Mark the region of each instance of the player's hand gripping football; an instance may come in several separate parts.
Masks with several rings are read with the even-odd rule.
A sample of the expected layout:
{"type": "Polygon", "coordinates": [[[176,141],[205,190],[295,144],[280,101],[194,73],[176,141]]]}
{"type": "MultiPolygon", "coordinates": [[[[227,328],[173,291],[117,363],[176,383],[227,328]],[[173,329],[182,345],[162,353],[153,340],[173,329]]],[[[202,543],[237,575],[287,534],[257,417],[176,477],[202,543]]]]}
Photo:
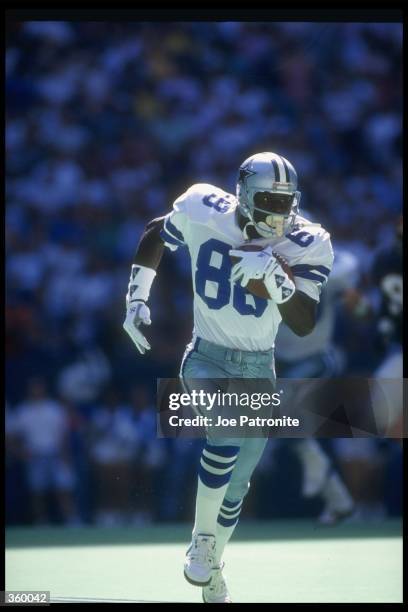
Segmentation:
{"type": "Polygon", "coordinates": [[[265,272],[265,269],[269,262],[270,256],[265,250],[253,251],[249,251],[237,249],[233,249],[228,252],[231,257],[240,257],[239,261],[232,267],[231,274],[231,282],[235,282],[239,281],[241,285],[245,287],[251,279],[258,279],[262,278],[265,272]]]}
{"type": "Polygon", "coordinates": [[[265,269],[264,282],[269,294],[276,304],[282,304],[290,299],[296,291],[296,286],[294,281],[294,277],[288,264],[285,258],[279,254],[271,250],[271,254],[270,259],[265,269]]]}
{"type": "Polygon", "coordinates": [[[144,266],[133,264],[126,298],[126,305],[127,311],[123,327],[129,335],[140,353],[143,354],[151,348],[149,343],[145,337],[139,329],[141,325],[150,325],[151,323],[149,308],[146,303],[149,296],[150,288],[156,274],[155,271],[144,266]]]}
{"type": "Polygon", "coordinates": [[[238,257],[240,258],[238,262],[234,264],[231,274],[231,281],[235,282],[239,281],[242,286],[246,287],[257,295],[265,297],[261,294],[266,292],[267,297],[274,300],[276,304],[281,304],[289,300],[295,292],[296,288],[293,275],[287,262],[282,256],[272,250],[270,246],[259,251],[260,247],[255,245],[246,245],[246,249],[235,249],[228,251],[233,260],[238,257]],[[262,283],[264,291],[260,293],[259,283],[262,283]]]}

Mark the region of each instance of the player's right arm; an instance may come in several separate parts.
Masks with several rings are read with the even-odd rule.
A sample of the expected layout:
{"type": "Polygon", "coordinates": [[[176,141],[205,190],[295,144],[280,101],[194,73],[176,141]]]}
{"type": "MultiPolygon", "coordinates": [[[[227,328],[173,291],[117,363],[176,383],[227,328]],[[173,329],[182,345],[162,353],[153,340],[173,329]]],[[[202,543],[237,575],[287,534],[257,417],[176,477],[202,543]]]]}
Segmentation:
{"type": "Polygon", "coordinates": [[[147,325],[151,324],[149,308],[147,304],[152,284],[156,276],[165,246],[174,251],[181,246],[185,246],[185,236],[188,231],[187,223],[186,204],[189,198],[189,190],[174,202],[172,210],[166,215],[154,219],[147,224],[137,247],[132,266],[126,301],[127,312],[123,327],[133,341],[140,353],[144,354],[150,348],[150,344],[139,329],[142,324],[147,325]]]}
{"type": "Polygon", "coordinates": [[[158,269],[165,246],[161,234],[166,216],[161,216],[147,223],[136,250],[133,265],[145,266],[155,271],[158,269]]]}
{"type": "Polygon", "coordinates": [[[151,324],[149,308],[147,304],[151,287],[157,271],[163,252],[164,244],[160,234],[163,227],[164,216],[151,221],[147,224],[140,240],[133,260],[126,298],[126,315],[123,327],[130,336],[139,352],[143,354],[150,349],[150,344],[139,329],[142,324],[147,325],[151,324]]]}

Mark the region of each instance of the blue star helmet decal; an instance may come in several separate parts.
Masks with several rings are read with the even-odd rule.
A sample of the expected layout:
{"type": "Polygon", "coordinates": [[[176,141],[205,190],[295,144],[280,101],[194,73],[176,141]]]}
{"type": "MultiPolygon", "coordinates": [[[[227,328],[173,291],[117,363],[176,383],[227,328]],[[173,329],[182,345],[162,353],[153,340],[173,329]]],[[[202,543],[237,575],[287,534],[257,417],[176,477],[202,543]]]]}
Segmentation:
{"type": "Polygon", "coordinates": [[[255,175],[256,173],[250,170],[249,170],[248,166],[241,166],[239,170],[239,176],[238,180],[240,181],[244,181],[248,176],[255,175]]]}

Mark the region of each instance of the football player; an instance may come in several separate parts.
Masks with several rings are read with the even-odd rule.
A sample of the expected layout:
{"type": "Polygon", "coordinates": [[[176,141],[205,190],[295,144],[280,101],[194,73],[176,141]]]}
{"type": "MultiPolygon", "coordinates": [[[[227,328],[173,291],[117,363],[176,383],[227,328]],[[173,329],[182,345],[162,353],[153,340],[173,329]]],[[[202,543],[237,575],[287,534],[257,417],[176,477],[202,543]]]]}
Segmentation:
{"type": "MultiPolygon", "coordinates": [[[[181,365],[181,378],[260,378],[275,381],[274,358],[274,341],[281,320],[300,337],[309,334],[315,326],[317,305],[333,264],[333,252],[329,232],[299,215],[300,194],[296,170],[282,155],[266,152],[256,154],[245,160],[239,168],[236,196],[210,184],[195,184],[176,199],[169,213],[148,223],[140,241],[132,268],[126,299],[127,311],[124,327],[142,354],[151,348],[139,327],[150,324],[149,295],[165,246],[171,250],[186,247],[190,255],[194,300],[194,329],[191,343],[187,346],[181,365]],[[254,279],[262,279],[270,299],[262,298],[249,291],[247,285],[254,279]],[[239,250],[242,245],[250,242],[263,246],[259,252],[239,250]],[[239,258],[234,265],[230,257],[239,258]]],[[[208,434],[199,465],[195,517],[191,544],[185,556],[184,575],[189,582],[203,588],[203,600],[208,603],[227,603],[231,601],[222,571],[224,549],[238,522],[244,498],[248,491],[251,476],[265,448],[267,438],[212,438],[208,434]]]]}
{"type": "Polygon", "coordinates": [[[378,331],[380,335],[382,347],[385,355],[384,360],[376,374],[380,378],[402,378],[402,328],[403,294],[402,261],[403,220],[401,215],[398,220],[393,243],[379,252],[373,264],[372,275],[374,281],[380,289],[381,301],[378,317],[378,331]]]}
{"type": "MultiPolygon", "coordinates": [[[[299,338],[285,324],[281,325],[277,334],[275,352],[279,377],[300,379],[305,378],[328,378],[340,375],[344,369],[343,360],[333,343],[336,308],[340,301],[356,317],[366,316],[368,306],[364,298],[356,288],[360,276],[358,259],[350,252],[342,248],[336,248],[334,263],[324,294],[319,304],[317,321],[312,333],[305,338],[299,338]]],[[[318,496],[324,501],[324,507],[319,518],[320,524],[333,525],[350,516],[354,508],[353,500],[348,491],[324,450],[317,440],[305,439],[282,439],[280,442],[290,446],[298,457],[302,468],[303,477],[302,486],[302,495],[307,498],[318,496]]],[[[361,439],[353,439],[350,444],[358,445],[361,439]]]]}
{"type": "Polygon", "coordinates": [[[380,250],[372,266],[372,276],[379,288],[381,301],[379,310],[377,327],[384,359],[374,373],[375,379],[400,379],[400,383],[395,383],[392,388],[388,387],[388,405],[384,407],[380,398],[376,396],[373,400],[377,423],[381,430],[389,428],[402,440],[403,432],[403,359],[402,336],[403,301],[403,278],[402,274],[403,264],[403,218],[401,214],[396,224],[394,240],[391,245],[380,250]]]}
{"type": "Polygon", "coordinates": [[[371,391],[372,406],[378,430],[384,438],[335,439],[335,450],[345,478],[356,502],[356,517],[363,521],[382,520],[387,512],[384,500],[384,490],[386,479],[386,461],[397,452],[395,447],[402,443],[404,431],[403,412],[403,352],[402,347],[403,281],[402,271],[403,267],[402,253],[403,224],[401,215],[398,220],[393,242],[389,246],[381,247],[373,261],[371,269],[371,280],[377,287],[380,300],[378,305],[372,305],[372,312],[376,318],[378,336],[376,340],[382,353],[382,360],[371,376],[376,382],[371,391]],[[359,441],[359,445],[353,444],[359,441]]]}

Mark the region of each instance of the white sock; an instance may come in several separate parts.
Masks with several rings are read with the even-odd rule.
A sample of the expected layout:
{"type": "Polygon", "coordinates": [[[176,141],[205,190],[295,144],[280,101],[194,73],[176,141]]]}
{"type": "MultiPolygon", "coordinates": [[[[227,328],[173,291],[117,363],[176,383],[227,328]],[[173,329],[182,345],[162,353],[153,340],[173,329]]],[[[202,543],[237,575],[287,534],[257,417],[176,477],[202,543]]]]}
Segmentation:
{"type": "Polygon", "coordinates": [[[196,503],[195,523],[193,529],[193,536],[202,533],[216,535],[217,523],[220,508],[224,498],[235,464],[239,451],[239,447],[235,446],[214,446],[206,443],[201,456],[198,480],[196,503]]]}
{"type": "Polygon", "coordinates": [[[215,566],[218,567],[221,563],[222,558],[224,551],[226,545],[230,539],[238,523],[243,500],[231,502],[225,498],[221,507],[217,521],[216,538],[216,545],[215,566]]]}

